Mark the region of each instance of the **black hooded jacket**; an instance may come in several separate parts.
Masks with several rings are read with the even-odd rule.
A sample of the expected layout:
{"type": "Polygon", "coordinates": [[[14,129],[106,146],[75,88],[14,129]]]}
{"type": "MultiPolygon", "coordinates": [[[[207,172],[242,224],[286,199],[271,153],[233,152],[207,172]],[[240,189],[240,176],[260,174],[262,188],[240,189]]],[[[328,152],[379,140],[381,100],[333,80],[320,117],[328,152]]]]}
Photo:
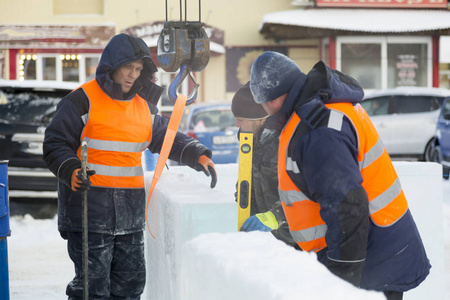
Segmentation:
{"type": "MultiPolygon", "coordinates": [[[[74,170],[82,166],[76,152],[81,143],[80,138],[89,117],[89,100],[82,88],[78,88],[59,101],[55,115],[45,133],[44,146],[44,159],[48,167],[59,179],[58,194],[58,227],[61,232],[68,231],[82,231],[81,216],[81,193],[71,191],[71,176],[74,170]]],[[[161,95],[163,89],[152,82],[153,74],[157,70],[151,59],[151,54],[145,43],[140,39],[123,34],[119,34],[112,38],[104,50],[96,72],[96,81],[105,93],[114,101],[130,100],[137,94],[147,101],[148,107],[154,118],[152,126],[152,139],[148,149],[153,153],[159,153],[161,149],[168,123],[168,119],[156,115],[158,111],[156,105],[161,95]],[[114,82],[110,77],[111,73],[126,64],[140,59],[144,60],[144,67],[139,78],[135,82],[129,93],[123,95],[121,85],[114,82]]],[[[88,193],[89,223],[89,231],[94,232],[112,234],[126,234],[143,230],[145,225],[145,189],[128,189],[96,187],[91,187],[88,193]]],[[[179,161],[199,171],[198,159],[202,154],[211,157],[211,151],[196,140],[178,132],[169,156],[171,160],[179,161]]]]}

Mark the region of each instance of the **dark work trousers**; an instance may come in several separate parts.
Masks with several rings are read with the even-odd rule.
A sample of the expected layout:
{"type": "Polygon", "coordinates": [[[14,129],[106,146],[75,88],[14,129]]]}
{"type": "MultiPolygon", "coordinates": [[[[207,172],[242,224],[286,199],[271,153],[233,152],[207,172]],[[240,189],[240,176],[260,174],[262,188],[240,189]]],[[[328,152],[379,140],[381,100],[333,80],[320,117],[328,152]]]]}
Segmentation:
{"type": "Polygon", "coordinates": [[[397,292],[389,291],[385,291],[384,294],[385,295],[387,300],[402,300],[403,298],[403,292],[397,292]]]}
{"type": "MultiPolygon", "coordinates": [[[[93,233],[89,233],[89,258],[88,262],[89,266],[88,280],[89,284],[89,299],[139,299],[144,289],[146,272],[145,271],[144,242],[142,231],[136,233],[121,235],[114,235],[93,233]]],[[[68,244],[68,253],[75,266],[75,277],[67,286],[66,293],[70,299],[83,299],[83,278],[82,255],[82,233],[78,232],[67,232],[68,244]]]]}

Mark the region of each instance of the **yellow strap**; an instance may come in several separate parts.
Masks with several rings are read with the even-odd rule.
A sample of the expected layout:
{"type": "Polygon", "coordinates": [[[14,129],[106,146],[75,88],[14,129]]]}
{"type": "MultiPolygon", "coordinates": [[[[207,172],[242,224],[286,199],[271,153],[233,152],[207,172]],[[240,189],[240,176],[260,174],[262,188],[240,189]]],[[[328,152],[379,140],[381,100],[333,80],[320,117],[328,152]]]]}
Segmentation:
{"type": "MultiPolygon", "coordinates": [[[[152,237],[155,238],[149,226],[148,221],[148,210],[151,199],[152,194],[155,187],[161,175],[171,150],[178,128],[184,109],[187,100],[187,96],[179,94],[177,97],[168,125],[160,153],[154,173],[150,189],[147,200],[146,211],[146,219],[147,227],[152,237]]],[[[153,217],[153,226],[156,234],[156,227],[155,214],[153,217]]]]}

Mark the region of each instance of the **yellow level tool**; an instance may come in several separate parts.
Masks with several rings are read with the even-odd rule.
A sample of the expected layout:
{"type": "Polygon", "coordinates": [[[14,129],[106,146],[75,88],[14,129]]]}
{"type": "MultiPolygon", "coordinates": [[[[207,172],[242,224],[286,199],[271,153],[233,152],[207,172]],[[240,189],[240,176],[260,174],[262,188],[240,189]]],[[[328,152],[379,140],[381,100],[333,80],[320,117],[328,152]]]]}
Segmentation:
{"type": "Polygon", "coordinates": [[[253,133],[245,132],[240,132],[239,164],[237,202],[238,200],[238,230],[240,230],[244,222],[250,217],[251,203],[251,192],[252,170],[253,141],[253,133]]]}

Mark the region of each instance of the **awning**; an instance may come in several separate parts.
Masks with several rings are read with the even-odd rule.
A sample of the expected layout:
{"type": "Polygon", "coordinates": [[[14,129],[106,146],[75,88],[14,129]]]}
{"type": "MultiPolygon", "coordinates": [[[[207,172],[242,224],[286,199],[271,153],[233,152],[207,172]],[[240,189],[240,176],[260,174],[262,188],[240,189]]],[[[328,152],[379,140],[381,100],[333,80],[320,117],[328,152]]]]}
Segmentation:
{"type": "Polygon", "coordinates": [[[50,48],[67,49],[103,49],[115,33],[115,26],[110,24],[102,25],[33,25],[26,24],[18,25],[6,25],[0,25],[0,48],[4,48],[9,49],[13,48],[26,49],[46,49],[50,48]]]}
{"type": "Polygon", "coordinates": [[[370,34],[375,35],[402,35],[406,34],[413,35],[450,35],[450,11],[442,10],[418,10],[396,9],[335,9],[314,8],[310,9],[303,9],[275,12],[264,15],[260,27],[260,32],[267,38],[272,38],[276,40],[314,38],[341,35],[370,34]]]}

